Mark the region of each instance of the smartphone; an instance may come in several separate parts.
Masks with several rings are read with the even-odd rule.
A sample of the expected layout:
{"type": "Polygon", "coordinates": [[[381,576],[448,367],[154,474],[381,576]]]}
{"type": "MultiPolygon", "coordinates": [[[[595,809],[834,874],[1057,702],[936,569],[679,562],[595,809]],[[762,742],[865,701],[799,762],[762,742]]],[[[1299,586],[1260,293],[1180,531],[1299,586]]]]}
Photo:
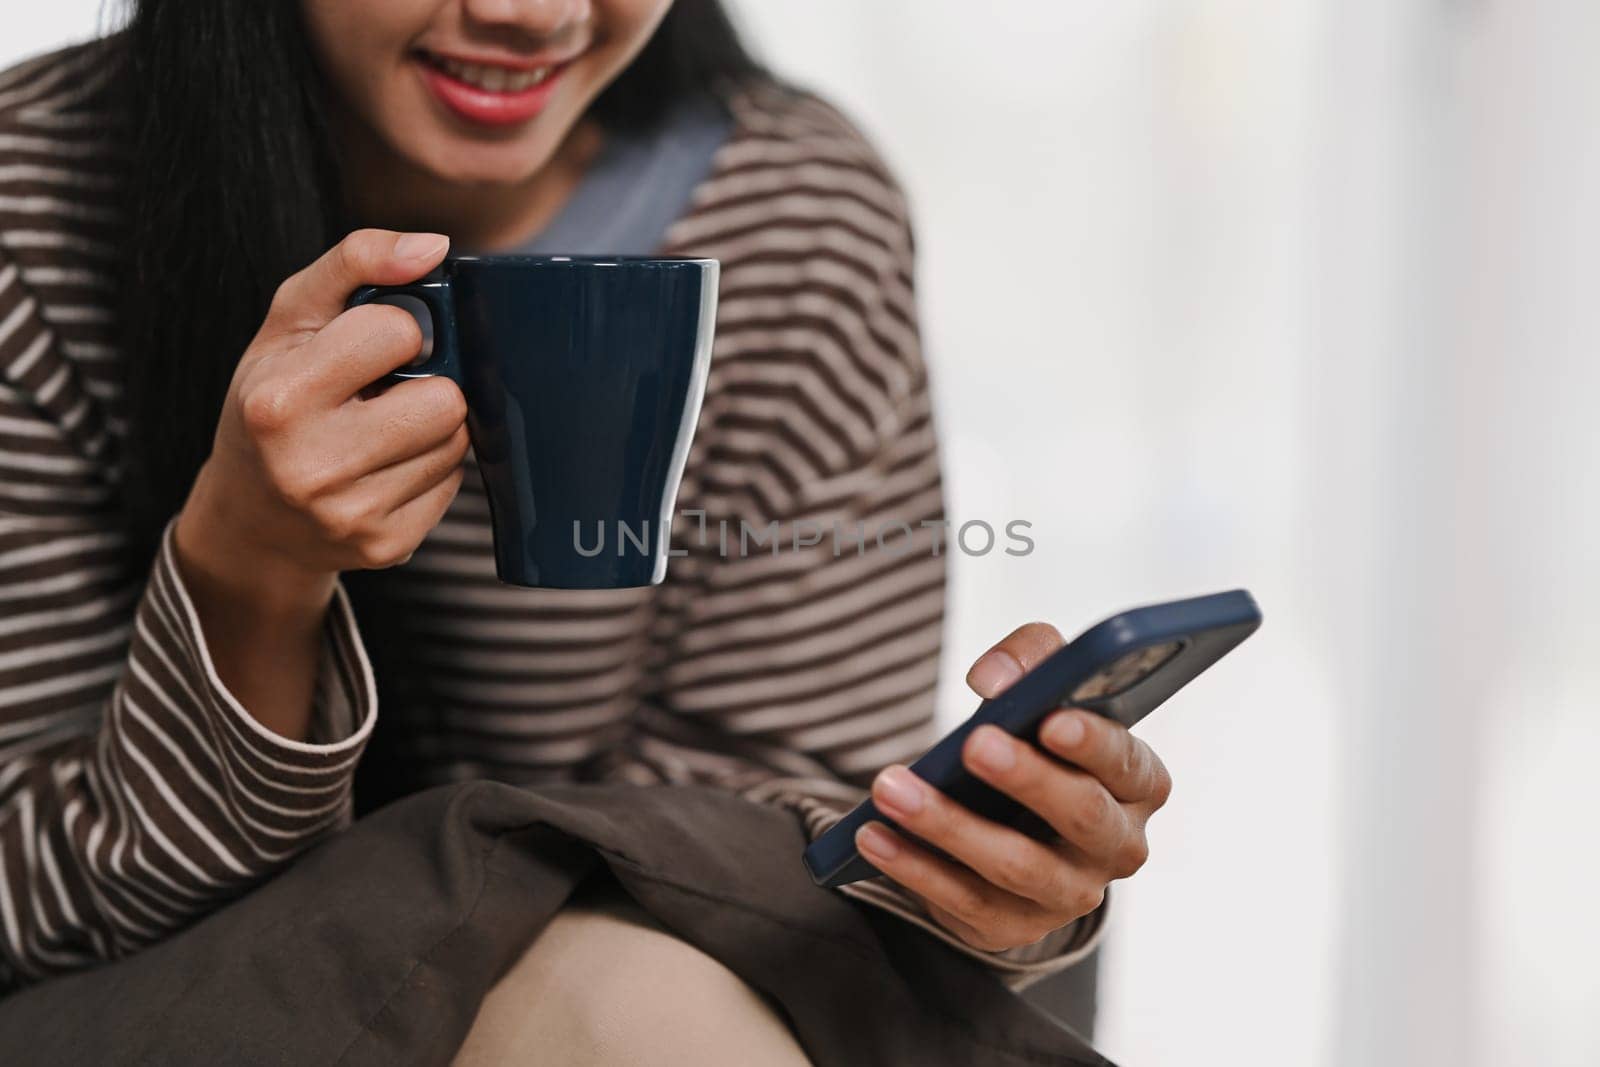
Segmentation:
{"type": "MultiPolygon", "coordinates": [[[[1131,609],[1097,624],[1043,661],[999,696],[982,703],[974,713],[910,766],[914,773],[975,813],[1043,840],[1054,839],[1055,831],[1038,816],[966,771],[960,753],[968,734],[987,722],[1036,744],[1040,723],[1058,707],[1081,707],[1131,727],[1247,638],[1263,620],[1253,597],[1243,589],[1131,609]]],[[[888,821],[869,798],[805,849],[804,862],[814,882],[834,888],[880,874],[857,851],[853,841],[857,828],[872,820],[888,821]]]]}

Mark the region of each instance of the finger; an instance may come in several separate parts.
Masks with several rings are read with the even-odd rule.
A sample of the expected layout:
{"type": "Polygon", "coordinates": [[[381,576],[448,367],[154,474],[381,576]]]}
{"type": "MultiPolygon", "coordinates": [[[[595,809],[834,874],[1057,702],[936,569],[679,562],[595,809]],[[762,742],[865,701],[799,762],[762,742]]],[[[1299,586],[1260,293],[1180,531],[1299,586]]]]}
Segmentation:
{"type": "Polygon", "coordinates": [[[389,515],[399,512],[412,501],[428,493],[460,467],[469,443],[464,426],[435,447],[365,476],[355,485],[358,491],[370,492],[377,499],[386,503],[389,515]]]}
{"type": "Polygon", "coordinates": [[[464,470],[459,465],[433,488],[400,507],[393,513],[392,518],[399,528],[416,531],[415,540],[418,544],[437,526],[456,498],[464,477],[464,470]]]}
{"type": "MultiPolygon", "coordinates": [[[[407,380],[370,401],[352,401],[296,431],[302,463],[298,469],[309,472],[310,490],[319,496],[342,492],[376,472],[436,449],[464,429],[465,402],[455,383],[443,377],[407,380]]],[[[302,403],[303,392],[295,394],[295,403],[302,403]]]]}
{"type": "Polygon", "coordinates": [[[1097,778],[1087,772],[1059,764],[1030,745],[991,725],[975,730],[963,748],[963,764],[974,774],[1045,820],[1051,827],[1099,869],[1114,870],[1120,878],[1131,873],[1144,863],[1144,834],[1127,811],[1097,778]]]}
{"type": "Polygon", "coordinates": [[[1018,628],[980,657],[969,671],[966,680],[970,688],[982,698],[991,700],[1065,644],[1058,630],[1046,623],[1034,622],[1018,628]]]}
{"type": "Polygon", "coordinates": [[[942,926],[959,937],[963,941],[975,947],[985,940],[981,933],[955,915],[931,901],[916,894],[912,894],[930,915],[942,926]]]}
{"type": "Polygon", "coordinates": [[[1082,709],[1069,709],[1054,713],[1043,722],[1039,734],[1040,742],[1046,749],[1095,776],[1119,800],[1159,808],[1170,796],[1171,778],[1164,764],[1149,746],[1134,736],[1121,724],[1082,709]]]}
{"type": "Polygon", "coordinates": [[[367,229],[355,230],[310,265],[285,280],[275,294],[263,332],[276,334],[317,331],[341,314],[354,290],[363,285],[400,285],[416,280],[441,262],[450,244],[447,236],[430,233],[401,233],[385,230],[367,229]]]}
{"type": "Polygon", "coordinates": [[[390,514],[385,538],[365,546],[363,556],[355,565],[370,569],[380,569],[404,563],[438,523],[456,497],[462,481],[463,472],[458,466],[430,489],[402,505],[390,514]]]}
{"type": "Polygon", "coordinates": [[[1054,911],[1067,908],[1072,870],[1069,862],[1054,849],[1016,830],[980,816],[925,783],[905,767],[892,766],[880,773],[873,783],[872,797],[880,811],[900,826],[953,857],[992,884],[1054,911]]]}
{"type": "Polygon", "coordinates": [[[427,451],[453,436],[465,424],[466,404],[458,386],[448,378],[436,376],[404,380],[371,399],[350,402],[338,413],[340,434],[348,441],[361,442],[362,474],[373,471],[427,451]]]}
{"type": "Polygon", "coordinates": [[[438,523],[452,504],[459,491],[465,472],[458,464],[432,488],[402,505],[393,512],[392,519],[399,528],[421,531],[416,538],[419,543],[438,523]]]}
{"type": "Polygon", "coordinates": [[[276,355],[285,373],[293,374],[303,392],[321,403],[331,405],[342,403],[389,373],[413,361],[421,351],[422,333],[414,317],[403,309],[389,305],[372,304],[355,307],[341,313],[305,343],[276,355]]]}
{"type": "Polygon", "coordinates": [[[879,871],[935,908],[951,914],[961,926],[956,932],[979,950],[991,951],[1035,940],[1051,923],[1051,918],[1033,902],[1017,897],[958,864],[939,857],[877,821],[861,826],[855,837],[857,848],[879,871]]]}

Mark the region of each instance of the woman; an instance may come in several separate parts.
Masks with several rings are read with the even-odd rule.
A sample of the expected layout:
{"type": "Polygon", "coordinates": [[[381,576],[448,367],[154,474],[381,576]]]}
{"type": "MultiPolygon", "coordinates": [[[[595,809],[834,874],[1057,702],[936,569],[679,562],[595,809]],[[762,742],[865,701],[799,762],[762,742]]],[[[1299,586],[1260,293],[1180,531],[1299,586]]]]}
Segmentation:
{"type": "MultiPolygon", "coordinates": [[[[1124,731],[1084,712],[1059,712],[1041,735],[1059,762],[992,729],[973,734],[967,766],[1059,828],[1063,841],[1048,846],[983,821],[923,787],[902,767],[929,743],[943,598],[940,483],[911,297],[911,244],[902,197],[867,143],[828,105],[764,77],[711,0],[302,0],[140,0],[128,31],[0,74],[0,593],[9,605],[0,648],[0,977],[12,988],[167,942],[328,837],[333,858],[353,810],[436,783],[498,779],[540,789],[571,782],[713,787],[736,796],[729,820],[783,813],[813,837],[870,787],[882,811],[947,854],[942,857],[877,823],[857,843],[888,877],[845,889],[860,907],[938,939],[1020,985],[1082,957],[1099,927],[1104,886],[1144,862],[1144,824],[1170,788],[1159,759],[1124,731]],[[658,589],[563,594],[498,586],[458,389],[442,378],[369,388],[420,351],[418,326],[397,307],[343,308],[356,286],[405,283],[432,269],[456,250],[675,253],[720,258],[724,273],[711,381],[679,501],[687,552],[658,589]],[[850,530],[888,518],[911,527],[915,551],[829,542],[775,555],[694,543],[692,523],[850,530]]],[[[968,683],[992,697],[1061,642],[1037,623],[1017,630],[975,663],[968,683]]],[[[562,911],[504,981],[537,973],[558,932],[608,913],[646,933],[648,918],[615,902],[562,911]]],[[[668,811],[693,791],[654,789],[650,805],[668,811]]],[[[487,1007],[466,1047],[497,1029],[487,1007]]],[[[822,1047],[782,1003],[812,1056],[822,1047]]]]}

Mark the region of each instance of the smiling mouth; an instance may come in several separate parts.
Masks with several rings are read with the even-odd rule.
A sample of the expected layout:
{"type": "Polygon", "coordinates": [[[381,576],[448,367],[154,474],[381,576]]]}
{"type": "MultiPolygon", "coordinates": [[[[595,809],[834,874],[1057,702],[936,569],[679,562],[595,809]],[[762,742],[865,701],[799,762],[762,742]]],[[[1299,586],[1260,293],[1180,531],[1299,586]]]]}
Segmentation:
{"type": "Polygon", "coordinates": [[[439,104],[458,119],[475,127],[507,127],[524,123],[540,114],[551,99],[561,75],[579,58],[577,54],[544,63],[484,63],[449,56],[418,49],[413,56],[425,84],[439,104]]]}
{"type": "Polygon", "coordinates": [[[562,64],[553,64],[524,69],[516,69],[504,66],[473,63],[423,51],[418,53],[420,59],[435,70],[480,91],[495,93],[518,93],[536,87],[548,79],[562,64]]]}

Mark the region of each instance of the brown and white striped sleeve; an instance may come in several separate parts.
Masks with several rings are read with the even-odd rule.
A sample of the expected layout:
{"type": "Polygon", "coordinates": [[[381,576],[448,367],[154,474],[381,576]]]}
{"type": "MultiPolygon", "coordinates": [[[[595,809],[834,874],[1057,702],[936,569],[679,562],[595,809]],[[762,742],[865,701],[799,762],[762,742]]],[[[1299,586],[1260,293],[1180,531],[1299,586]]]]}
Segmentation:
{"type": "Polygon", "coordinates": [[[167,935],[258,882],[348,816],[353,767],[373,726],[376,692],[344,593],[330,612],[318,686],[314,744],[285,740],[258,724],[220,682],[171,551],[170,529],[147,579],[126,567],[100,407],[62,351],[43,304],[0,241],[0,702],[0,989],[130,952],[167,935]]]}
{"type": "MultiPolygon", "coordinates": [[[[935,740],[934,711],[945,597],[945,514],[928,382],[921,354],[913,290],[913,243],[904,199],[881,162],[848,123],[820,100],[776,91],[742,100],[739,137],[727,146],[718,179],[700,191],[699,206],[668,235],[677,250],[718,257],[723,265],[718,329],[707,399],[673,542],[688,554],[672,561],[655,631],[654,687],[640,713],[636,755],[658,778],[716,783],[799,812],[813,838],[862,798],[873,775],[887,763],[912,761],[935,740]]],[[[1083,958],[1098,938],[1100,911],[1026,948],[991,954],[970,948],[932,921],[915,899],[882,878],[843,890],[863,902],[895,912],[989,963],[1016,988],[1083,958]]]]}

